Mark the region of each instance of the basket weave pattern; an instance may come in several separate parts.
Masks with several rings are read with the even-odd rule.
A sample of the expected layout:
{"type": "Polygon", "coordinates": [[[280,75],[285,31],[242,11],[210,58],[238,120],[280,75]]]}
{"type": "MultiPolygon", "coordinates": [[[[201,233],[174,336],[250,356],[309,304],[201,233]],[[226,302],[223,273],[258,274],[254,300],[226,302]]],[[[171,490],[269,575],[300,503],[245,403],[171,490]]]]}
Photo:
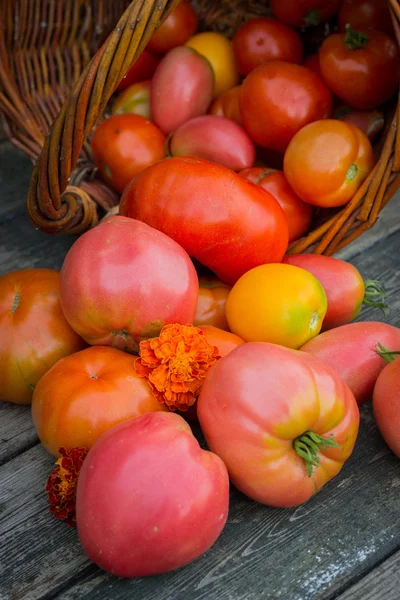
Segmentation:
{"type": "MultiPolygon", "coordinates": [[[[37,228],[50,233],[81,233],[96,224],[101,216],[118,203],[118,195],[97,179],[87,138],[100,118],[117,85],[146,45],[153,32],[180,0],[86,0],[2,0],[0,7],[0,114],[5,132],[11,141],[25,152],[35,164],[27,201],[27,209],[31,220],[37,228]]],[[[292,253],[311,252],[330,255],[343,247],[374,225],[382,209],[390,201],[400,184],[400,102],[389,123],[375,168],[347,206],[333,212],[304,238],[293,243],[288,250],[292,253]]],[[[270,14],[264,1],[246,0],[201,0],[194,3],[199,12],[202,28],[219,30],[231,35],[243,21],[252,17],[270,14]]],[[[397,39],[400,45],[400,0],[388,0],[397,39]]]]}

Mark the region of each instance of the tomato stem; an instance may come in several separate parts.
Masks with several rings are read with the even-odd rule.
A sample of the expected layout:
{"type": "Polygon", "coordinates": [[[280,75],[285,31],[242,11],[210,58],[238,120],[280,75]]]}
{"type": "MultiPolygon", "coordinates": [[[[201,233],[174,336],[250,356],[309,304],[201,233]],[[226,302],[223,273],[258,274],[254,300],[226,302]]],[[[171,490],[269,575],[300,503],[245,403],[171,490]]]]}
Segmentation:
{"type": "Polygon", "coordinates": [[[385,290],[381,284],[376,280],[365,280],[365,289],[364,298],[362,303],[367,306],[380,309],[386,318],[386,310],[389,306],[385,303],[385,298],[387,294],[385,290]]]}
{"type": "Polygon", "coordinates": [[[346,180],[348,181],[352,181],[356,176],[358,172],[358,168],[356,164],[354,164],[354,163],[350,165],[346,174],[346,180]]]}
{"type": "Polygon", "coordinates": [[[362,49],[367,43],[369,39],[367,35],[360,31],[356,31],[352,28],[350,24],[346,24],[346,32],[344,36],[344,42],[347,47],[352,50],[362,49]]]}
{"type": "Polygon", "coordinates": [[[384,346],[380,343],[378,343],[375,349],[375,352],[382,358],[387,362],[389,363],[395,360],[396,359],[396,355],[400,355],[400,351],[390,351],[384,346]]]}
{"type": "Polygon", "coordinates": [[[268,174],[276,172],[276,169],[266,168],[255,181],[255,182],[258,186],[260,183],[268,174]]]}
{"type": "Polygon", "coordinates": [[[309,478],[312,474],[313,467],[319,467],[320,464],[319,453],[322,449],[330,447],[340,447],[334,440],[333,435],[329,438],[325,438],[314,432],[308,431],[296,438],[293,442],[293,447],[302,459],[303,458],[306,464],[306,471],[309,478]]]}
{"type": "Polygon", "coordinates": [[[306,26],[316,26],[320,24],[321,20],[320,14],[318,10],[316,9],[311,9],[307,14],[304,19],[304,22],[306,26]]]}

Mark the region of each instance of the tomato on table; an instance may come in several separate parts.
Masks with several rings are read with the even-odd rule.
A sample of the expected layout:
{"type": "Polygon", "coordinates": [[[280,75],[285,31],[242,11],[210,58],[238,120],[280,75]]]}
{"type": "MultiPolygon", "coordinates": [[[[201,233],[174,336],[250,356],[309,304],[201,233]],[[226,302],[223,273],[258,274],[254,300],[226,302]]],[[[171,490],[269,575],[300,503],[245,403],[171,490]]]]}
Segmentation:
{"type": "Polygon", "coordinates": [[[312,207],[297,196],[289,184],[283,172],[278,170],[255,167],[243,170],[239,174],[249,180],[261,186],[273,196],[278,202],[282,208],[288,223],[289,235],[289,242],[296,240],[305,234],[310,228],[312,216],[312,207]]]}
{"type": "Polygon", "coordinates": [[[61,358],[83,349],[86,345],[82,338],[72,329],[65,318],[61,308],[59,295],[60,283],[60,275],[58,271],[50,269],[26,269],[14,271],[0,277],[0,400],[20,404],[30,404],[34,388],[42,376],[61,358]]]}
{"type": "Polygon", "coordinates": [[[374,158],[371,143],[363,132],[352,124],[336,120],[323,120],[309,124],[296,134],[289,145],[284,158],[284,172],[289,183],[298,196],[308,203],[322,207],[332,207],[344,205],[350,200],[374,166],[374,158]]]}
{"type": "Polygon", "coordinates": [[[208,276],[199,276],[199,290],[195,317],[193,322],[195,326],[210,325],[228,331],[229,329],[226,319],[225,310],[226,300],[231,288],[226,284],[214,277],[208,276]]]}
{"type": "Polygon", "coordinates": [[[272,60],[280,60],[294,63],[301,64],[303,55],[303,46],[302,41],[299,35],[295,30],[272,18],[256,18],[248,21],[239,28],[234,35],[232,40],[236,63],[240,75],[246,76],[259,65],[272,60]]]}
{"type": "Polygon", "coordinates": [[[196,12],[190,3],[186,0],[182,0],[170,14],[167,18],[155,31],[147,44],[147,48],[152,51],[160,53],[166,53],[173,48],[184,44],[197,30],[198,20],[196,12]]]}
{"type": "Polygon", "coordinates": [[[213,115],[218,116],[222,116],[231,120],[243,127],[243,124],[240,109],[240,104],[239,100],[240,96],[240,85],[234,87],[219,95],[212,104],[208,112],[213,115]]]}
{"type": "Polygon", "coordinates": [[[149,79],[151,79],[160,61],[161,57],[155,53],[148,50],[144,49],[136,61],[128,72],[123,78],[116,89],[121,92],[133,84],[139,82],[149,79]]]}
{"type": "Polygon", "coordinates": [[[336,33],[326,38],[320,49],[320,67],[325,82],[336,95],[352,107],[365,110],[373,109],[389,100],[397,91],[400,78],[400,52],[396,43],[393,39],[384,33],[370,30],[366,32],[356,31],[346,24],[346,33],[336,33]]]}
{"type": "Polygon", "coordinates": [[[393,37],[395,36],[390,14],[389,3],[385,0],[343,0],[339,12],[338,17],[339,27],[341,32],[345,32],[346,25],[349,24],[355,29],[359,31],[366,31],[371,29],[383,32],[393,37]]]}
{"type": "Polygon", "coordinates": [[[337,475],[352,452],[357,437],[359,422],[359,411],[353,395],[345,383],[324,362],[299,352],[268,343],[250,343],[241,346],[213,365],[204,383],[197,403],[198,417],[209,448],[222,458],[227,467],[232,483],[247,496],[264,504],[279,507],[296,506],[306,501],[317,492],[332,478],[337,475]]]}
{"type": "MultiPolygon", "coordinates": [[[[384,368],[378,377],[374,387],[372,401],[374,416],[380,431],[385,441],[398,458],[400,458],[400,359],[396,358],[397,354],[393,354],[388,365],[384,368]]],[[[398,347],[395,352],[399,352],[398,347]]]]}
{"type": "Polygon", "coordinates": [[[165,157],[166,153],[165,146],[166,137],[158,127],[144,117],[134,114],[119,114],[106,119],[96,128],[91,143],[95,164],[102,179],[117,191],[121,193],[134,176],[146,167],[165,157]]]}
{"type": "Polygon", "coordinates": [[[305,67],[281,61],[272,61],[258,67],[247,76],[241,87],[240,100],[240,108],[245,129],[256,144],[283,153],[294,135],[307,124],[317,120],[327,118],[331,115],[332,105],[331,93],[322,81],[315,74],[305,67]]]}
{"type": "Polygon", "coordinates": [[[329,19],[336,14],[339,8],[341,0],[271,0],[270,5],[273,12],[277,19],[290,26],[300,28],[317,25],[321,22],[329,19]]]}

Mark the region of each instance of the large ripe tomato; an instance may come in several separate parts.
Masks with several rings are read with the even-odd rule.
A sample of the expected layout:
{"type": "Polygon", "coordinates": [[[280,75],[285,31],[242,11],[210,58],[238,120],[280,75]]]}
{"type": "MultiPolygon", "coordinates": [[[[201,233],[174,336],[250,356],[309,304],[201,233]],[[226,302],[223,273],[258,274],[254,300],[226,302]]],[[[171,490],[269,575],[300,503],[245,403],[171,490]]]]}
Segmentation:
{"type": "Polygon", "coordinates": [[[112,115],[119,114],[130,113],[139,115],[147,119],[151,119],[151,80],[140,82],[128,87],[117,97],[112,106],[112,115]]]}
{"type": "Polygon", "coordinates": [[[160,56],[146,49],[144,49],[139,57],[131,68],[119,84],[117,88],[118,91],[122,91],[133,84],[139,82],[152,78],[153,75],[161,58],[160,56]]]}
{"type": "Polygon", "coordinates": [[[89,558],[102,568],[118,576],[129,577],[152,575],[167,572],[189,563],[204,553],[216,541],[226,522],[229,504],[229,482],[226,467],[217,455],[201,449],[188,424],[178,415],[171,413],[151,413],[128,421],[113,428],[101,438],[88,454],[80,472],[77,490],[77,525],[80,541],[89,558]]]}
{"type": "Polygon", "coordinates": [[[350,200],[372,169],[375,163],[371,143],[363,132],[352,124],[330,119],[314,122],[305,127],[294,136],[287,149],[284,159],[284,172],[289,183],[298,196],[306,202],[321,207],[332,207],[344,205],[350,200]]]}
{"type": "Polygon", "coordinates": [[[216,278],[205,276],[199,276],[199,288],[196,312],[193,324],[196,326],[210,325],[225,330],[229,330],[225,314],[225,310],[226,300],[231,288],[216,278]]]}
{"type": "Polygon", "coordinates": [[[132,178],[144,168],[165,157],[165,136],[158,127],[143,117],[136,114],[117,114],[103,121],[95,131],[91,143],[95,164],[103,180],[116,190],[121,193],[132,178]]]}
{"type": "Polygon", "coordinates": [[[209,113],[216,116],[221,116],[230,119],[239,125],[243,126],[240,110],[239,98],[240,96],[240,86],[235,86],[235,87],[219,95],[214,101],[209,109],[209,113]]]}
{"type": "Polygon", "coordinates": [[[259,266],[247,272],[236,282],[228,296],[226,304],[226,317],[230,330],[248,342],[268,342],[292,348],[298,348],[320,332],[327,308],[326,294],[320,282],[309,272],[301,268],[285,264],[269,264],[259,266]]]}
{"type": "Polygon", "coordinates": [[[41,377],[60,359],[84,348],[86,344],[72,329],[66,320],[61,309],[59,295],[60,275],[58,271],[47,269],[27,269],[9,273],[0,277],[0,400],[20,404],[30,404],[34,388],[41,377]]]}
{"type": "Polygon", "coordinates": [[[301,39],[298,33],[289,27],[272,18],[256,18],[248,21],[241,26],[236,32],[232,40],[236,63],[239,72],[242,76],[246,76],[259,65],[272,60],[280,60],[294,63],[301,64],[303,55],[303,47],[301,39]]]}
{"type": "Polygon", "coordinates": [[[194,36],[187,41],[185,45],[195,50],[207,59],[211,65],[215,75],[214,97],[218,96],[223,92],[232,88],[239,83],[239,75],[236,67],[232,43],[228,38],[219,33],[210,31],[200,33],[194,36]]]}
{"type": "Polygon", "coordinates": [[[160,53],[166,53],[173,48],[184,44],[197,30],[198,20],[195,10],[187,0],[182,0],[153,34],[148,43],[147,48],[152,51],[160,53]]]}
{"type": "Polygon", "coordinates": [[[351,455],[358,432],[359,412],[354,397],[344,382],[321,361],[302,353],[266,343],[250,343],[239,347],[212,367],[204,383],[197,403],[200,424],[210,449],[222,458],[227,467],[232,483],[251,498],[264,504],[281,507],[295,506],[306,501],[341,470],[345,460],[351,455]]]}
{"type": "Polygon", "coordinates": [[[91,448],[101,435],[116,424],[148,412],[167,410],[164,404],[158,402],[152,393],[146,381],[135,372],[135,357],[110,347],[92,347],[71,355],[59,361],[41,378],[34,391],[32,402],[32,415],[34,424],[40,440],[46,449],[54,456],[58,456],[59,448],[64,447],[69,450],[75,447],[91,448]]]}
{"type": "Polygon", "coordinates": [[[280,261],[285,253],[288,242],[288,228],[282,209],[274,198],[263,189],[245,180],[234,172],[219,165],[201,159],[189,158],[172,158],[159,162],[138,175],[125,190],[120,202],[120,214],[140,220],[162,231],[176,241],[193,257],[211,269],[217,276],[228,284],[232,284],[244,273],[254,266],[268,262],[280,261]]]}
{"type": "Polygon", "coordinates": [[[385,441],[394,453],[400,458],[400,360],[396,359],[385,366],[378,377],[374,387],[372,400],[374,416],[380,431],[385,441]]]}
{"type": "Polygon", "coordinates": [[[301,28],[318,24],[329,19],[338,11],[341,0],[270,0],[270,6],[275,16],[284,23],[293,27],[301,28]]]}
{"type": "Polygon", "coordinates": [[[254,142],[260,146],[270,148],[279,152],[284,152],[291,139],[301,128],[315,120],[324,119],[330,117],[332,106],[331,93],[321,80],[311,71],[305,67],[281,61],[272,61],[258,67],[248,75],[241,87],[240,100],[240,108],[245,128],[254,142]]]}
{"type": "Polygon", "coordinates": [[[114,216],[82,235],[74,244],[66,256],[61,272],[60,299],[65,316],[73,328],[91,345],[109,345],[133,352],[137,351],[141,340],[157,336],[165,323],[193,323],[198,295],[198,281],[195,269],[187,253],[175,242],[165,235],[139,221],[118,216],[114,216]]]}
{"type": "Polygon", "coordinates": [[[313,339],[303,346],[301,350],[312,354],[322,359],[326,364],[330,365],[349,386],[359,405],[371,399],[374,386],[378,376],[387,363],[377,354],[376,348],[379,343],[390,350],[394,350],[400,347],[400,329],[382,322],[358,322],[344,325],[324,332],[313,339]]]}
{"type": "Polygon", "coordinates": [[[385,0],[343,0],[339,11],[338,18],[340,31],[345,32],[346,25],[349,24],[355,29],[359,31],[367,31],[371,29],[383,32],[394,37],[394,32],[389,7],[389,3],[385,0]]]}
{"type": "Polygon", "coordinates": [[[366,110],[375,108],[389,100],[397,91],[400,78],[400,53],[397,45],[393,39],[384,33],[376,31],[370,31],[366,34],[354,31],[350,28],[346,34],[340,33],[334,34],[326,38],[320,49],[320,65],[323,78],[332,91],[340,98],[352,107],[366,110]]]}
{"type": "Polygon", "coordinates": [[[287,180],[283,172],[278,170],[256,167],[243,170],[239,174],[249,180],[259,185],[273,196],[278,202],[282,208],[288,223],[289,235],[289,242],[297,239],[307,233],[311,225],[312,213],[312,207],[300,199],[294,192],[287,180]]]}

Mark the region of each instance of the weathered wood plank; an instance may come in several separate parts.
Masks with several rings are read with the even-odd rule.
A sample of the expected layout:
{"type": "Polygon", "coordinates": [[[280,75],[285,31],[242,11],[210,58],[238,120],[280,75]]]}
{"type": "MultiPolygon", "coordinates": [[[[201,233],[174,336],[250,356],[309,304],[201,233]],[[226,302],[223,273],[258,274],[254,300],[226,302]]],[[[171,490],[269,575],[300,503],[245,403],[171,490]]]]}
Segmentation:
{"type": "Polygon", "coordinates": [[[6,403],[0,403],[0,465],[28,449],[38,443],[38,438],[32,422],[30,407],[14,405],[6,403]]]}
{"type": "Polygon", "coordinates": [[[356,584],[352,586],[342,594],[335,599],[338,600],[398,600],[400,596],[400,552],[396,552],[395,554],[385,561],[378,567],[372,570],[369,574],[356,584]]]}

